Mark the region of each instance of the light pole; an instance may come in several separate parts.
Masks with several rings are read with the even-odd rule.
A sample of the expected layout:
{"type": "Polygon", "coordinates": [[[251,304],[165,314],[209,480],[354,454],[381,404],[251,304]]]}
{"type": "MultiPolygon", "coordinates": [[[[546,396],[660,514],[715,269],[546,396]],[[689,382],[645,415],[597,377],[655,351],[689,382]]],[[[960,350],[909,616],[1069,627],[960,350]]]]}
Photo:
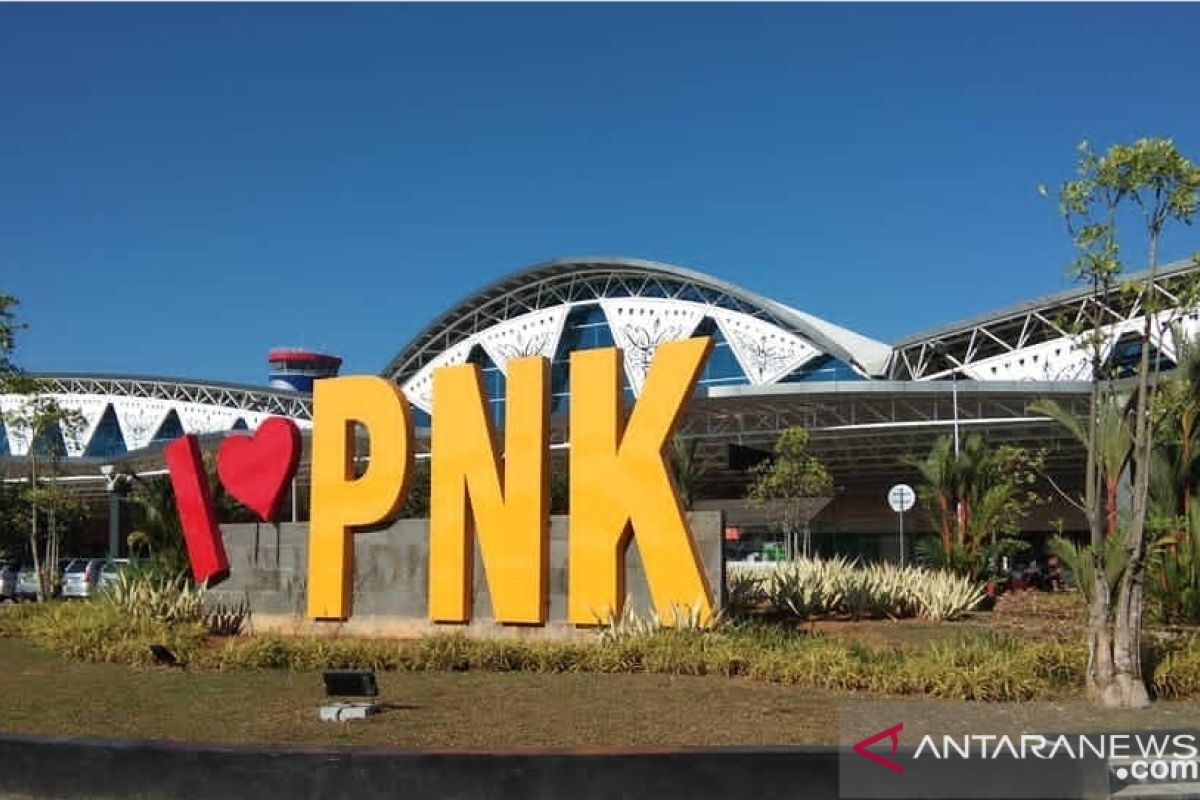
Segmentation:
{"type": "Polygon", "coordinates": [[[108,558],[118,558],[120,546],[120,497],[126,487],[128,479],[125,475],[115,472],[114,466],[110,464],[105,464],[100,467],[100,472],[105,477],[108,500],[109,519],[108,528],[108,558]]]}
{"type": "MultiPolygon", "coordinates": [[[[931,345],[934,352],[941,355],[945,361],[950,362],[951,368],[952,390],[952,423],[954,452],[956,464],[960,456],[960,440],[958,403],[957,380],[958,365],[954,364],[949,355],[949,350],[946,344],[940,340],[931,345]]],[[[955,505],[955,521],[960,530],[963,526],[963,507],[961,497],[955,505]]]]}
{"type": "Polygon", "coordinates": [[[953,429],[954,445],[954,449],[956,458],[960,455],[959,417],[958,410],[957,369],[951,372],[952,382],[953,429]]]}
{"type": "MultiPolygon", "coordinates": [[[[955,457],[960,456],[960,432],[958,406],[957,375],[958,371],[957,366],[951,363],[952,397],[953,440],[955,457]]],[[[933,343],[931,347],[934,353],[940,355],[947,361],[951,361],[948,346],[940,340],[933,343]]]]}

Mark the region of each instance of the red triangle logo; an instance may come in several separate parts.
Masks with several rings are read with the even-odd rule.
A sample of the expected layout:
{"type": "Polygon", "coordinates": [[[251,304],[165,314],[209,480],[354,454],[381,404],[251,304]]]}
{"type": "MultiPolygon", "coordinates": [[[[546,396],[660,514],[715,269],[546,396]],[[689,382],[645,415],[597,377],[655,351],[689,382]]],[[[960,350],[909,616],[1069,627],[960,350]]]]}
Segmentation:
{"type": "Polygon", "coordinates": [[[903,730],[903,723],[900,723],[879,732],[851,746],[854,752],[872,761],[898,773],[904,773],[904,767],[889,759],[895,757],[899,744],[898,734],[903,730]],[[866,748],[884,739],[890,740],[891,748],[888,759],[866,748]]]}

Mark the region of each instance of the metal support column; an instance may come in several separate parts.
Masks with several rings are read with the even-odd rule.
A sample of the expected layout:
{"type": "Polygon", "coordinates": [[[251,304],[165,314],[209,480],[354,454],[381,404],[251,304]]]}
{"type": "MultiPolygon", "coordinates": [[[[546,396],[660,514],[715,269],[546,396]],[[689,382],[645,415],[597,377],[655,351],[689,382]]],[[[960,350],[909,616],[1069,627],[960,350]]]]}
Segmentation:
{"type": "Polygon", "coordinates": [[[110,488],[108,492],[108,508],[109,512],[108,533],[108,557],[117,559],[120,555],[120,493],[114,488],[110,488]]]}

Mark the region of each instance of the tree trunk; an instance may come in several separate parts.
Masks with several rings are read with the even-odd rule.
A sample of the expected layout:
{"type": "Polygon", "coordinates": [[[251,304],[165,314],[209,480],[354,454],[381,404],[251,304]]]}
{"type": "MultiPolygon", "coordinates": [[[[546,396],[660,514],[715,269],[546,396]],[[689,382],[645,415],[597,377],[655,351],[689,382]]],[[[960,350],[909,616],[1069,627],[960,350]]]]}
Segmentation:
{"type": "Polygon", "coordinates": [[[33,451],[32,435],[29,454],[31,469],[31,492],[30,496],[31,516],[30,545],[34,571],[37,581],[37,598],[40,603],[46,601],[43,582],[42,565],[39,558],[37,535],[38,512],[37,495],[37,458],[33,451]]]}
{"type": "Polygon", "coordinates": [[[941,536],[943,553],[948,557],[952,548],[952,537],[949,513],[949,504],[948,499],[945,494],[939,494],[938,498],[938,502],[942,512],[941,517],[941,536]]]}
{"type": "Polygon", "coordinates": [[[1118,479],[1113,477],[1106,477],[1105,481],[1106,509],[1106,537],[1110,539],[1116,536],[1117,532],[1118,518],[1118,479]]]}
{"type": "Polygon", "coordinates": [[[1093,586],[1093,594],[1089,603],[1088,632],[1089,658],[1086,680],[1087,695],[1091,701],[1104,703],[1113,681],[1114,669],[1111,639],[1109,635],[1108,621],[1110,612],[1110,590],[1104,568],[1103,557],[1093,550],[1092,556],[1094,577],[1093,586]]]}
{"type": "Polygon", "coordinates": [[[56,477],[57,465],[52,458],[50,465],[50,483],[48,515],[48,529],[46,545],[46,555],[44,562],[47,566],[45,591],[49,597],[54,597],[54,586],[58,578],[58,537],[56,513],[56,507],[58,502],[56,477]]]}
{"type": "Polygon", "coordinates": [[[1120,584],[1114,630],[1113,650],[1115,673],[1113,690],[1103,699],[1106,706],[1120,708],[1143,708],[1150,705],[1150,698],[1142,675],[1140,646],[1144,569],[1127,569],[1120,584]]]}
{"type": "MultiPolygon", "coordinates": [[[[1102,702],[1105,706],[1121,708],[1142,708],[1151,704],[1142,674],[1140,645],[1146,558],[1145,532],[1153,440],[1150,414],[1157,385],[1157,361],[1151,366],[1149,354],[1153,344],[1156,316],[1153,307],[1148,301],[1145,308],[1135,407],[1133,448],[1131,452],[1132,480],[1131,512],[1126,544],[1127,558],[1124,572],[1120,580],[1113,624],[1113,682],[1104,692],[1102,702]]],[[[1156,234],[1150,240],[1149,267],[1145,285],[1147,294],[1152,293],[1156,277],[1156,234]]]]}

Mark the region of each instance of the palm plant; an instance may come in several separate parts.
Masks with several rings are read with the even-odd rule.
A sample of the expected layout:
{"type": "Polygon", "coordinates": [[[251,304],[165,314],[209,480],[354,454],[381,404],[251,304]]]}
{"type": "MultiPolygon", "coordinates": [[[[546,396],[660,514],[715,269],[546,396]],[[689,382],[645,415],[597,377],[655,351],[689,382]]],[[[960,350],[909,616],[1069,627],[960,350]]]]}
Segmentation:
{"type": "Polygon", "coordinates": [[[1042,457],[1011,446],[990,448],[981,435],[972,434],[964,440],[958,452],[954,452],[949,436],[938,439],[925,458],[908,460],[922,478],[917,492],[939,536],[939,553],[928,542],[921,545],[917,556],[925,563],[978,576],[1000,553],[1019,548],[1022,544],[1011,538],[1019,529],[1020,522],[1038,498],[1031,490],[1042,457]]]}
{"type": "Polygon", "coordinates": [[[919,471],[922,481],[917,493],[940,536],[941,552],[946,558],[951,554],[958,538],[958,525],[956,499],[958,494],[960,466],[951,449],[950,437],[941,437],[934,444],[929,454],[923,460],[910,460],[910,464],[919,471]]]}
{"type": "Polygon", "coordinates": [[[1163,617],[1169,621],[1200,621],[1200,505],[1196,501],[1200,488],[1200,345],[1176,332],[1175,337],[1176,373],[1161,389],[1162,409],[1155,436],[1155,449],[1152,456],[1149,492],[1155,525],[1164,535],[1150,555],[1148,566],[1152,576],[1149,586],[1163,617]]]}
{"type": "MultiPolygon", "coordinates": [[[[1098,405],[1095,423],[1095,434],[1098,452],[1098,461],[1102,474],[1106,536],[1111,539],[1118,534],[1118,489],[1121,477],[1129,461],[1133,443],[1133,433],[1129,426],[1124,400],[1115,394],[1107,393],[1098,405]]],[[[1086,446],[1088,439],[1086,421],[1068,411],[1051,399],[1041,399],[1031,405],[1031,410],[1049,417],[1060,424],[1082,444],[1086,446]]]]}
{"type": "MultiPolygon", "coordinates": [[[[128,499],[139,512],[140,519],[139,526],[134,533],[140,534],[137,541],[173,572],[182,571],[188,563],[173,489],[169,476],[161,475],[147,478],[134,475],[134,487],[128,499]]],[[[133,545],[133,532],[129,543],[133,545]]]]}
{"type": "Polygon", "coordinates": [[[680,500],[685,510],[691,510],[697,497],[699,483],[707,470],[706,466],[697,456],[698,438],[685,438],[677,435],[671,440],[667,453],[668,464],[678,492],[680,500]]]}
{"type": "MultiPolygon", "coordinates": [[[[173,485],[168,475],[144,477],[133,475],[133,490],[128,499],[139,510],[140,522],[137,529],[139,545],[146,547],[168,572],[176,573],[188,569],[188,557],[177,508],[173,485]]],[[[255,521],[253,514],[236,502],[224,489],[216,474],[215,463],[211,458],[205,458],[206,479],[211,491],[216,517],[220,522],[242,522],[255,521]]]]}

